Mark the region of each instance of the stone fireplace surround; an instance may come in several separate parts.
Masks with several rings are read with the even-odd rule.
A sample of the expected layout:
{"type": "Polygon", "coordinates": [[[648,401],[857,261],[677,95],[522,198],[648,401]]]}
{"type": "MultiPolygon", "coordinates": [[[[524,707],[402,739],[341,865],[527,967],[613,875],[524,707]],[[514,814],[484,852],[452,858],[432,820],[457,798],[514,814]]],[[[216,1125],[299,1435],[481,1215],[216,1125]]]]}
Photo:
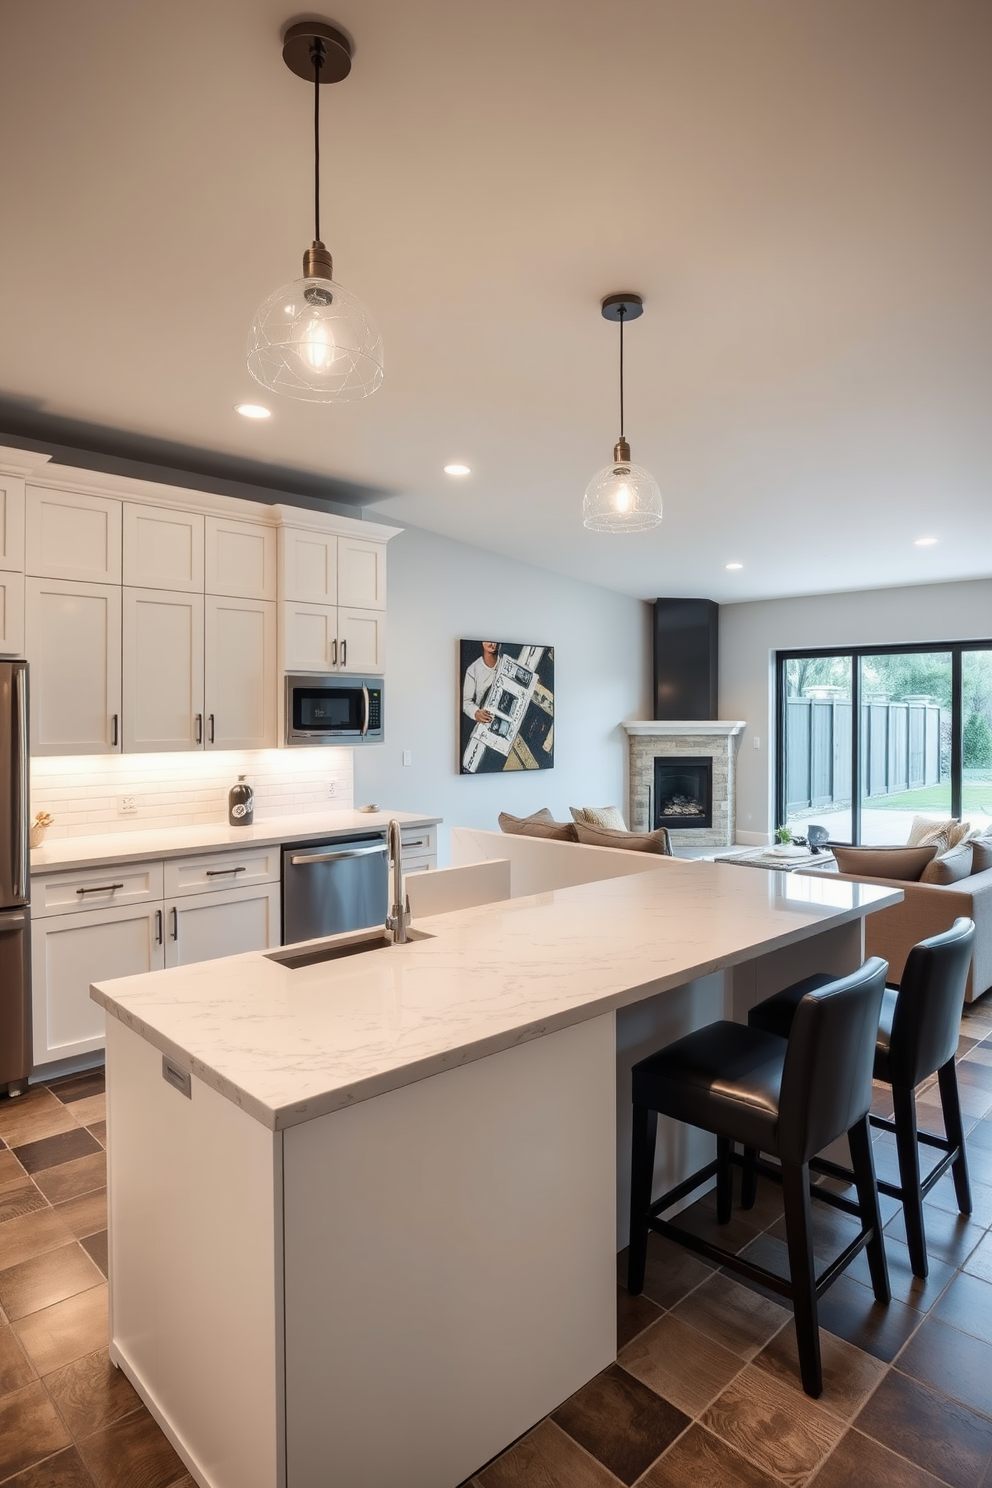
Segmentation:
{"type": "Polygon", "coordinates": [[[676,827],[670,831],[672,846],[709,847],[733,846],[735,838],[736,812],[736,759],[739,737],[745,726],[744,721],[700,720],[630,720],[621,724],[628,736],[629,760],[629,827],[635,831],[649,831],[653,824],[650,818],[655,758],[690,756],[709,757],[713,760],[713,823],[711,828],[676,827]]]}

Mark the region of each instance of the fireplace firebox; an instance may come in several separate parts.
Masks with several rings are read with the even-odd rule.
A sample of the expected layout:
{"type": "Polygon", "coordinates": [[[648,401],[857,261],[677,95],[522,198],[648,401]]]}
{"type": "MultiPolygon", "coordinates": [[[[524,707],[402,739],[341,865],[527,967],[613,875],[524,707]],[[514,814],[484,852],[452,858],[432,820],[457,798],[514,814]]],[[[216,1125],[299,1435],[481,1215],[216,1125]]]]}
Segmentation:
{"type": "Polygon", "coordinates": [[[654,796],[653,827],[684,828],[711,828],[713,824],[712,803],[712,778],[713,762],[711,757],[683,757],[665,756],[654,759],[654,796]]]}

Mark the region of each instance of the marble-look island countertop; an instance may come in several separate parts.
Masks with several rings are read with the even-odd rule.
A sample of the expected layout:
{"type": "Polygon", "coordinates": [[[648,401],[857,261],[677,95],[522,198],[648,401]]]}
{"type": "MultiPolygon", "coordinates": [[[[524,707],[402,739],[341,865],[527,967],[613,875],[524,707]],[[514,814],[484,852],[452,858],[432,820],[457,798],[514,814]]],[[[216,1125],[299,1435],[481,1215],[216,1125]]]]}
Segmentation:
{"type": "Polygon", "coordinates": [[[727,865],[671,859],[653,871],[435,916],[415,925],[432,937],[293,970],[259,952],[96,984],[90,995],[112,1015],[272,1130],[282,1129],[522,1043],[803,939],[901,900],[901,890],[778,873],[744,874],[727,865]]]}
{"type": "Polygon", "coordinates": [[[441,822],[441,817],[394,811],[364,812],[350,808],[259,819],[251,827],[234,827],[225,822],[188,826],[114,832],[97,835],[50,839],[30,853],[31,874],[62,869],[79,869],[140,860],[172,857],[250,845],[265,846],[317,840],[335,836],[358,836],[371,831],[384,831],[392,817],[403,826],[427,827],[441,822]]]}

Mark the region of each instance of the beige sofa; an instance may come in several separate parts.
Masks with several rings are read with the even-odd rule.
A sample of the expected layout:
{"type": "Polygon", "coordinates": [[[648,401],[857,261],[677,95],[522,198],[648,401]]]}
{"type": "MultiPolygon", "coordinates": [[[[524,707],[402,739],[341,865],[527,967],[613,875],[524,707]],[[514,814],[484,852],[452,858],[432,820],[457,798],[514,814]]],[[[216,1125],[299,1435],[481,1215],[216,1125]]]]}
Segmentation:
{"type": "MultiPolygon", "coordinates": [[[[905,899],[899,904],[866,916],[866,954],[884,957],[889,963],[889,981],[896,982],[900,979],[910,948],[920,940],[950,928],[958,915],[974,919],[977,931],[972,966],[965,995],[970,1002],[992,988],[992,868],[947,885],[901,881],[865,875],[837,874],[832,876],[851,882],[873,883],[902,890],[905,899]]],[[[823,877],[823,870],[815,870],[815,876],[823,877]]]]}

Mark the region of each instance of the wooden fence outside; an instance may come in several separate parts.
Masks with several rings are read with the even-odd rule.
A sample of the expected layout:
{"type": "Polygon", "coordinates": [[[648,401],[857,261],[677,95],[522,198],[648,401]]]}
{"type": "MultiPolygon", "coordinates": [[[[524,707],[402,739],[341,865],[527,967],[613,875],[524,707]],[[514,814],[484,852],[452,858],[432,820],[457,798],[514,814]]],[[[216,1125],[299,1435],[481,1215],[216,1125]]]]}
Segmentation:
{"type": "MultiPolygon", "coordinates": [[[[850,804],[852,797],[851,743],[852,707],[850,702],[800,697],[787,699],[785,741],[787,811],[850,804]]],[[[935,704],[889,702],[862,704],[860,746],[862,783],[865,800],[941,783],[941,707],[935,704]]]]}

